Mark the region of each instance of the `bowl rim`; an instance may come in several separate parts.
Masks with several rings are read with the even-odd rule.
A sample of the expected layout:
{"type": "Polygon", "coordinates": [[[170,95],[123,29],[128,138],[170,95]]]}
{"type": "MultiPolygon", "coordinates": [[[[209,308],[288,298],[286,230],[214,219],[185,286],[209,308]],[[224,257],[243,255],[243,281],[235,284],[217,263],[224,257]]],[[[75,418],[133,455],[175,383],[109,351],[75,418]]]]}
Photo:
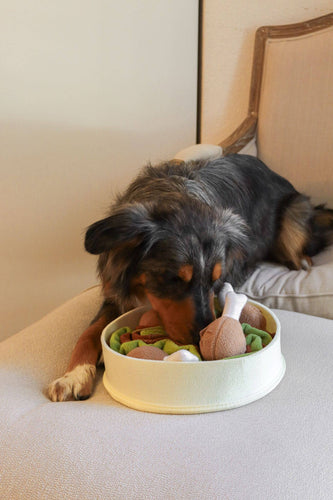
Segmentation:
{"type": "MultiPolygon", "coordinates": [[[[122,314],[106,325],[103,330],[100,337],[102,346],[109,352],[116,356],[120,356],[122,358],[126,358],[129,362],[160,363],[164,360],[157,360],[137,358],[126,356],[112,349],[107,342],[110,338],[114,330],[110,332],[108,331],[113,322],[120,321],[125,317],[129,316],[135,312],[143,311],[142,313],[152,308],[150,304],[136,307],[122,314]]],[[[262,356],[268,349],[274,348],[274,344],[280,340],[280,334],[281,328],[280,323],[276,315],[270,308],[251,299],[248,299],[248,303],[256,306],[270,316],[274,321],[276,325],[276,331],[270,343],[261,350],[250,353],[248,357],[262,356]]],[[[201,363],[204,361],[205,363],[209,362],[209,364],[225,362],[236,362],[243,357],[236,357],[234,358],[225,358],[217,360],[204,360],[192,361],[191,364],[201,363]]],[[[180,361],[176,364],[190,364],[186,361],[180,361]]]]}

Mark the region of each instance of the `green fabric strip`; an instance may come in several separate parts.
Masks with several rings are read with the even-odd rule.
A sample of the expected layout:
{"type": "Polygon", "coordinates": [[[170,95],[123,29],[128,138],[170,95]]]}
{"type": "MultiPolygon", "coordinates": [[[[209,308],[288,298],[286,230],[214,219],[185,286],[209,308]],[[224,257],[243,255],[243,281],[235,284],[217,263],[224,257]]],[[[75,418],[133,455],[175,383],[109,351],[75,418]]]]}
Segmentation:
{"type": "Polygon", "coordinates": [[[118,329],[114,332],[112,334],[110,338],[109,344],[111,348],[112,349],[118,352],[120,352],[119,351],[121,344],[120,340],[120,336],[124,334],[132,331],[131,328],[127,327],[123,327],[119,329],[118,329]]]}
{"type": "MultiPolygon", "coordinates": [[[[115,331],[111,336],[109,344],[112,349],[122,354],[126,355],[133,349],[140,346],[147,345],[152,345],[161,349],[168,355],[173,353],[181,349],[186,349],[196,356],[197,356],[200,361],[202,359],[195,345],[188,345],[180,346],[173,342],[172,340],[168,339],[159,340],[152,344],[146,344],[142,339],[133,340],[128,342],[120,343],[120,337],[124,334],[133,331],[128,327],[124,327],[115,331]]],[[[144,329],[147,335],[151,335],[152,333],[156,333],[156,327],[144,329]]]]}

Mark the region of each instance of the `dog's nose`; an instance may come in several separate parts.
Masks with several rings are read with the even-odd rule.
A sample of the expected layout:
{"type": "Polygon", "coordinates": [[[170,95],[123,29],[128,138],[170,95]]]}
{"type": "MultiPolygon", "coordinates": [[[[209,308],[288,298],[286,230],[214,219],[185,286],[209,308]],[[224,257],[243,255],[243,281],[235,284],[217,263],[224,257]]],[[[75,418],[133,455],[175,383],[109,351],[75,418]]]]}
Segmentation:
{"type": "Polygon", "coordinates": [[[198,345],[200,340],[200,330],[196,328],[191,330],[192,343],[196,345],[198,345]]]}
{"type": "Polygon", "coordinates": [[[196,319],[195,326],[192,331],[193,342],[194,344],[198,344],[200,340],[200,331],[207,327],[210,323],[214,321],[215,317],[215,315],[212,311],[208,310],[205,314],[199,316],[199,314],[196,319]]]}

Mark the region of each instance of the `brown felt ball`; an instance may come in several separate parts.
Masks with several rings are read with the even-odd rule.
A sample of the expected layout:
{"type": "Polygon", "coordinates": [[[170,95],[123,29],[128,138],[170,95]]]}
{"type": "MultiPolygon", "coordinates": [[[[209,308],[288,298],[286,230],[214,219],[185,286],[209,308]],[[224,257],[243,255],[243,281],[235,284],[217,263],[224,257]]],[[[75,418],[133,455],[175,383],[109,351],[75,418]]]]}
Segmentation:
{"type": "Polygon", "coordinates": [[[200,349],[202,356],[205,360],[217,360],[245,353],[246,349],[246,340],[240,322],[227,316],[223,316],[215,320],[200,332],[200,349]]]}
{"type": "Polygon", "coordinates": [[[166,353],[162,350],[154,346],[150,345],[146,345],[144,346],[140,346],[135,348],[128,353],[127,356],[135,358],[143,359],[158,360],[163,360],[166,355],[166,353]]]}
{"type": "Polygon", "coordinates": [[[255,328],[266,331],[266,319],[262,313],[259,308],[249,303],[246,303],[242,310],[241,315],[239,319],[240,323],[246,323],[255,328]]]}

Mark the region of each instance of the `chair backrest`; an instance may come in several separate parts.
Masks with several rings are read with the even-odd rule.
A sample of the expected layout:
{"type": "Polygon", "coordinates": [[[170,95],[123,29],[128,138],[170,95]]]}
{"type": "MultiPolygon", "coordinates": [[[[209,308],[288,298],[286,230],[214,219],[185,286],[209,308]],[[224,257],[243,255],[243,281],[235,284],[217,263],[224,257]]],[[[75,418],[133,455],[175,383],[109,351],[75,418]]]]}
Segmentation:
{"type": "Polygon", "coordinates": [[[333,13],[317,19],[292,25],[258,28],[256,36],[249,109],[249,115],[257,116],[257,139],[258,157],[280,174],[288,178],[298,190],[311,195],[315,203],[327,202],[333,209],[333,13]]]}

